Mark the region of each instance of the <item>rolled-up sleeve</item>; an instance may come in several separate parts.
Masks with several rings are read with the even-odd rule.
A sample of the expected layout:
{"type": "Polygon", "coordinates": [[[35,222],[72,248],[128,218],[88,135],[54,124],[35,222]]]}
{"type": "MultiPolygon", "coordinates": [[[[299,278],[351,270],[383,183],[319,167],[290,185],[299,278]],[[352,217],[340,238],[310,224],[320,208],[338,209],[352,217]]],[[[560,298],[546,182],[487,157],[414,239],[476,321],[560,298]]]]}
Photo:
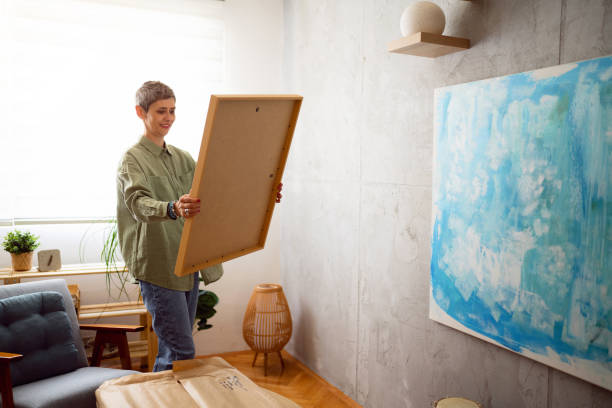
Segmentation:
{"type": "Polygon", "coordinates": [[[136,161],[130,154],[126,154],[123,158],[118,173],[118,181],[125,205],[130,213],[136,220],[147,223],[168,220],[167,209],[168,202],[155,200],[146,176],[136,161]]]}

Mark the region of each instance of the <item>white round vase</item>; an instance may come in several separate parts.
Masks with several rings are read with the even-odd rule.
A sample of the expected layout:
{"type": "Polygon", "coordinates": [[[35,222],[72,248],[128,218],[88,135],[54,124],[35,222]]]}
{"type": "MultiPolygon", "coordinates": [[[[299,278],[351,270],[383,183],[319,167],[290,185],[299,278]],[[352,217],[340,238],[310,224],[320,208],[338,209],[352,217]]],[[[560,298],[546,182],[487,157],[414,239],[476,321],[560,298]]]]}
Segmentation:
{"type": "Polygon", "coordinates": [[[445,16],[441,8],[437,5],[428,1],[419,1],[413,3],[404,10],[401,16],[400,23],[400,29],[403,36],[408,36],[418,32],[424,32],[436,34],[442,34],[445,26],[445,16]]]}

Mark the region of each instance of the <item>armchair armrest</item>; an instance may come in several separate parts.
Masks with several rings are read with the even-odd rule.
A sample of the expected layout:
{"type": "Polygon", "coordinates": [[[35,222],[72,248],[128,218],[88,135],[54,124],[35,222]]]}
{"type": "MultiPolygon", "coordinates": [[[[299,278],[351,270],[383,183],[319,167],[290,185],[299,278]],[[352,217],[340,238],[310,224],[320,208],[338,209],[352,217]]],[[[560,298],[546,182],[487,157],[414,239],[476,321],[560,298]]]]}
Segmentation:
{"type": "Polygon", "coordinates": [[[0,352],[0,361],[3,360],[8,360],[17,359],[23,357],[23,355],[19,354],[10,353],[0,352]]]}
{"type": "Polygon", "coordinates": [[[144,330],[144,326],[138,325],[103,324],[80,324],[80,329],[85,330],[96,330],[96,334],[94,342],[94,346],[92,356],[89,365],[99,367],[102,358],[102,354],[106,343],[117,344],[122,367],[124,369],[131,369],[131,361],[126,332],[135,332],[144,330]]]}
{"type": "Polygon", "coordinates": [[[136,332],[144,330],[144,326],[140,325],[132,325],[110,324],[80,324],[80,330],[94,330],[98,331],[101,330],[113,332],[136,332]]]}
{"type": "Polygon", "coordinates": [[[24,356],[19,354],[0,352],[0,394],[2,398],[2,406],[8,408],[14,408],[13,394],[12,389],[12,385],[10,371],[10,361],[14,359],[18,359],[24,356]]]}

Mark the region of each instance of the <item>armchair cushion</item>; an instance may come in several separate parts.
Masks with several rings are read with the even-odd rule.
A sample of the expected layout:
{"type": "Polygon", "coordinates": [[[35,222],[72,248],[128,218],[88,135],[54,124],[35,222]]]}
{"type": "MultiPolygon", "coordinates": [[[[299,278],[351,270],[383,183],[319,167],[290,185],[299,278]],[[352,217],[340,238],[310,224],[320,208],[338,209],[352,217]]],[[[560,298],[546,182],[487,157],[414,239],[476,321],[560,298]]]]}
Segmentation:
{"type": "Polygon", "coordinates": [[[15,406],[19,408],[96,408],[95,390],[106,380],[132,374],[140,374],[135,371],[96,367],[85,367],[60,375],[22,385],[13,388],[15,406]]]}
{"type": "Polygon", "coordinates": [[[11,379],[14,386],[65,373],[75,370],[83,366],[77,347],[72,337],[71,324],[65,310],[62,295],[57,292],[46,291],[15,296],[0,300],[0,351],[22,354],[23,358],[17,361],[11,362],[11,379]]]}

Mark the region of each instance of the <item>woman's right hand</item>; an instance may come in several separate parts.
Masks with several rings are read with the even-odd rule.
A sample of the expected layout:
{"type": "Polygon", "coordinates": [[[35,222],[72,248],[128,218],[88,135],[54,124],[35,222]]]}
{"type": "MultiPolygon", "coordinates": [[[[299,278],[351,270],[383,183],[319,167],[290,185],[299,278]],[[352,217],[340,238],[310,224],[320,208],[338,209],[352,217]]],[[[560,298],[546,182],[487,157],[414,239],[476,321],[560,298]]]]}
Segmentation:
{"type": "Polygon", "coordinates": [[[185,218],[189,218],[195,216],[200,212],[200,199],[192,197],[187,193],[179,198],[179,200],[174,202],[174,209],[175,213],[185,218]]]}

